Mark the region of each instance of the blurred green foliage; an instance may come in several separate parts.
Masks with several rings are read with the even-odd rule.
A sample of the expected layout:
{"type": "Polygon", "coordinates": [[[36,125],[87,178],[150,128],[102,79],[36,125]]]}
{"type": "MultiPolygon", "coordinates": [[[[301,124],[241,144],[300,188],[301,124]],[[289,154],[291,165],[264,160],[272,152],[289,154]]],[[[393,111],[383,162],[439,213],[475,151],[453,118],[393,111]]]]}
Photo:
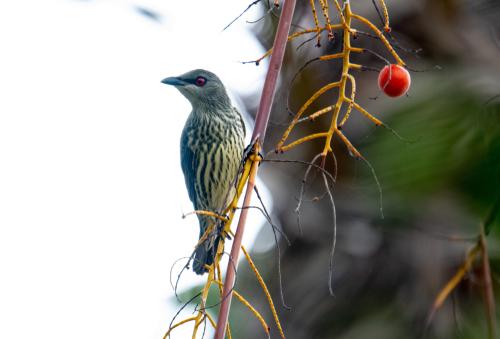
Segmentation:
{"type": "MultiPolygon", "coordinates": [[[[405,197],[403,203],[411,205],[413,201],[424,199],[430,195],[445,191],[458,194],[464,201],[463,206],[482,219],[486,218],[493,206],[500,196],[500,98],[494,97],[489,99],[464,87],[458,79],[443,83],[440,76],[441,83],[432,88],[432,92],[425,96],[419,96],[418,102],[400,108],[383,121],[405,137],[417,139],[407,143],[399,141],[390,132],[377,133],[376,138],[362,150],[376,169],[382,183],[385,195],[396,193],[405,197]]],[[[497,211],[492,216],[489,226],[500,223],[500,218],[497,211]]]]}

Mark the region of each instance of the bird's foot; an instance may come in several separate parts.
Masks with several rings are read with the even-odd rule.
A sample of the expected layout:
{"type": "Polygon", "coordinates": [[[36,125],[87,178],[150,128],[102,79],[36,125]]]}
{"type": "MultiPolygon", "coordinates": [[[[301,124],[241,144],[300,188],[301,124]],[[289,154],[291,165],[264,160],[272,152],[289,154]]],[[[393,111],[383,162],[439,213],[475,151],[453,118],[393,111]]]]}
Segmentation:
{"type": "Polygon", "coordinates": [[[255,151],[256,147],[257,141],[254,141],[248,145],[244,150],[243,155],[242,162],[245,163],[248,159],[250,157],[253,155],[257,155],[259,159],[260,160],[264,159],[264,157],[260,150],[257,152],[255,151]]]}

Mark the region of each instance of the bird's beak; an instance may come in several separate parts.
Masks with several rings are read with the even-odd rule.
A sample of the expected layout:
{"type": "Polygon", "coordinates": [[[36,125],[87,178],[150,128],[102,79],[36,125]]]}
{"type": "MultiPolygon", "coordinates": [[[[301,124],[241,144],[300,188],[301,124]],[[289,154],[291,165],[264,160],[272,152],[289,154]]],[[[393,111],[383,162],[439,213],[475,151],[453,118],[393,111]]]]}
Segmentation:
{"type": "Polygon", "coordinates": [[[168,85],[177,86],[183,86],[187,83],[181,79],[177,77],[170,77],[163,79],[161,82],[168,85]]]}

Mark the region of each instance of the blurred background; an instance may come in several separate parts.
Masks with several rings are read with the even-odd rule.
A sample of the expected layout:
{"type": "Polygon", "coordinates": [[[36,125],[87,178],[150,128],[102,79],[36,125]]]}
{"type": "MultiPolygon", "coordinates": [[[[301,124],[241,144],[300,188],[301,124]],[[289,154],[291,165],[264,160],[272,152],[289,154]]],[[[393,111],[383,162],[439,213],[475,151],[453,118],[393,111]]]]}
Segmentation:
{"type": "MultiPolygon", "coordinates": [[[[169,274],[177,259],[189,255],[198,232],[196,220],[180,218],[191,209],[180,171],[178,145],[181,130],[190,106],[179,93],[158,83],[162,78],[202,66],[220,75],[242,111],[248,112],[248,128],[257,108],[266,64],[240,64],[258,57],[272,45],[279,10],[270,11],[267,1],[256,4],[226,31],[221,30],[251,3],[247,1],[207,2],[76,0],[19,1],[0,4],[1,41],[0,68],[0,305],[1,338],[160,338],[180,306],[173,297],[169,274]]],[[[487,338],[482,273],[478,262],[441,308],[425,332],[426,318],[436,295],[458,269],[479,233],[479,226],[500,195],[500,2],[493,0],[424,0],[407,2],[387,1],[394,38],[407,50],[397,50],[413,71],[409,97],[388,99],[376,87],[377,72],[356,72],[358,102],[412,143],[398,139],[386,129],[376,128],[355,111],[343,131],[374,167],[383,190],[384,219],[380,216],[378,190],[368,166],[351,158],[341,141],[333,141],[339,171],[333,193],[337,210],[337,248],[334,260],[333,298],[328,292],[328,265],[333,233],[329,200],[316,198],[324,194],[321,176],[314,174],[308,183],[300,217],[303,234],[299,234],[295,209],[305,167],[297,164],[262,163],[259,186],[275,223],[285,231],[292,245],[280,238],[283,296],[291,311],[281,306],[276,247],[270,226],[262,227],[263,219],[255,212],[244,237],[273,295],[287,338],[487,338]]],[[[289,45],[266,139],[266,150],[273,149],[291,118],[286,105],[294,112],[320,87],[339,78],[339,61],[313,62],[291,83],[298,70],[311,58],[340,51],[341,37],[329,43],[324,35],[319,49],[313,40],[299,48],[303,38],[289,45]]],[[[245,262],[241,264],[236,287],[269,321],[273,338],[278,337],[263,294],[245,262]]],[[[265,338],[259,323],[235,299],[230,318],[235,338],[265,338]]],[[[500,248],[498,227],[493,227],[487,238],[495,293],[499,288],[500,248]]],[[[279,158],[309,161],[322,147],[312,142],[283,155],[279,158]]],[[[293,30],[314,26],[307,2],[298,2],[293,30]]],[[[188,300],[202,280],[189,271],[181,277],[182,300],[188,300]]],[[[352,2],[353,9],[382,27],[371,0],[352,2]]],[[[352,44],[369,48],[390,59],[380,42],[362,35],[352,44]]],[[[377,69],[384,63],[371,55],[358,55],[354,61],[377,69]]],[[[326,128],[327,118],[301,126],[299,134],[326,128]]],[[[318,100],[316,109],[333,103],[335,92],[318,100]]],[[[172,338],[190,338],[190,325],[173,333],[172,338]]]]}

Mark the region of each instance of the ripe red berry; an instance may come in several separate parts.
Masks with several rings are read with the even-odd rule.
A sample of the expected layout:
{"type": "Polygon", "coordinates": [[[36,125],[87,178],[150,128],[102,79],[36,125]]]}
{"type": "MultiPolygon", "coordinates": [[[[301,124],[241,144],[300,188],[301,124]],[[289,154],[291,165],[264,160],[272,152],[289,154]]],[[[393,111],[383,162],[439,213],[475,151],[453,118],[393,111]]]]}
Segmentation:
{"type": "Polygon", "coordinates": [[[410,86],[411,82],[411,78],[409,73],[406,69],[399,65],[392,64],[387,66],[386,66],[380,71],[378,79],[378,84],[380,89],[387,95],[391,97],[398,97],[404,95],[408,90],[410,86]]]}

